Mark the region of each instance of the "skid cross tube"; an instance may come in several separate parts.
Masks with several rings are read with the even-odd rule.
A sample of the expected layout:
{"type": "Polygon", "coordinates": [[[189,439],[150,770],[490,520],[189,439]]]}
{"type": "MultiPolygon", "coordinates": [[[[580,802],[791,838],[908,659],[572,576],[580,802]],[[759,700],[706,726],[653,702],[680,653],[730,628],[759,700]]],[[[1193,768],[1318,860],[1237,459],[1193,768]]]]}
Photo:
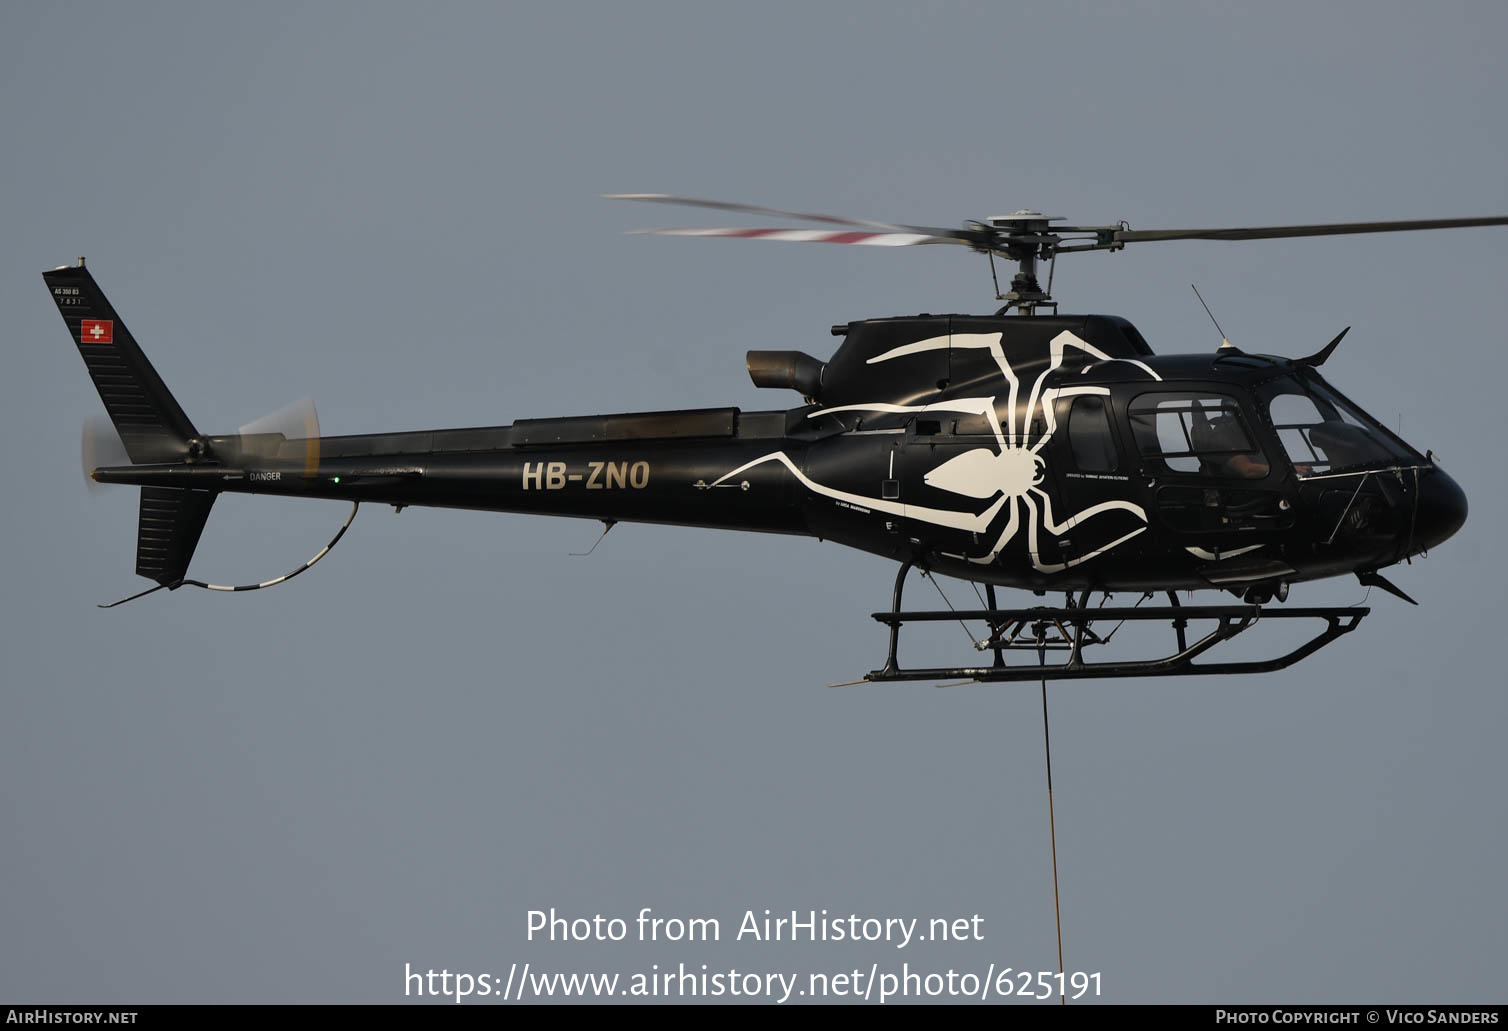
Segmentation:
{"type": "Polygon", "coordinates": [[[1352,630],[1372,611],[1367,607],[1266,608],[1250,604],[1201,606],[1174,605],[1157,607],[1037,607],[1017,609],[936,610],[900,611],[901,584],[907,569],[903,568],[894,592],[895,609],[872,614],[874,619],[889,626],[889,648],[884,668],[865,674],[866,682],[967,679],[982,682],[1028,681],[1040,678],[1067,679],[1260,673],[1284,669],[1352,630]],[[992,633],[975,647],[994,652],[995,665],[903,669],[897,655],[901,628],[904,623],[979,620],[988,623],[992,633]],[[1084,662],[1085,647],[1109,642],[1091,628],[1096,621],[1162,621],[1171,624],[1177,637],[1178,650],[1162,659],[1084,662]],[[1314,637],[1287,652],[1267,660],[1197,663],[1193,660],[1265,620],[1320,619],[1325,625],[1314,637]],[[1005,665],[1003,655],[1006,650],[1031,651],[1044,658],[1047,652],[1067,652],[1067,660],[1057,664],[1005,665]],[[1185,627],[1197,620],[1214,620],[1214,629],[1191,644],[1186,641],[1185,627]]]}

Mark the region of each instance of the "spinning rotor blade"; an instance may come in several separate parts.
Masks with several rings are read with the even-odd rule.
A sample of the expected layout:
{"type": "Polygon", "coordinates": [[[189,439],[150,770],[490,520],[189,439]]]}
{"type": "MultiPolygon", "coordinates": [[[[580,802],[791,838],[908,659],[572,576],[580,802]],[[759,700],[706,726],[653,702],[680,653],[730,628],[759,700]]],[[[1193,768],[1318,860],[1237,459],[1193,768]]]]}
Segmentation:
{"type": "Polygon", "coordinates": [[[320,451],[320,429],[314,401],[306,397],[240,427],[237,432],[240,458],[255,461],[297,460],[303,464],[307,475],[313,475],[318,466],[320,451]]]}
{"type": "MultiPolygon", "coordinates": [[[[964,230],[916,226],[850,218],[818,213],[806,213],[745,204],[688,198],[662,194],[607,194],[603,198],[634,200],[690,206],[819,222],[900,233],[956,238],[961,241],[974,239],[974,235],[964,230]]],[[[734,235],[726,232],[705,235],[734,235]]]]}
{"type": "Polygon", "coordinates": [[[636,235],[657,235],[762,239],[790,242],[820,242],[892,247],[925,244],[957,244],[974,245],[974,240],[960,236],[945,236],[919,232],[877,231],[728,228],[661,228],[630,231],[636,235]]]}
{"type": "Polygon", "coordinates": [[[320,435],[317,413],[312,399],[305,397],[259,418],[238,428],[237,433],[242,436],[279,433],[289,439],[301,439],[320,435]]]}
{"type": "Polygon", "coordinates": [[[94,480],[92,474],[95,469],[106,467],[128,466],[132,464],[118,433],[108,418],[90,417],[83,422],[81,436],[81,461],[85,484],[92,494],[103,486],[94,480]]]}
{"type": "MultiPolygon", "coordinates": [[[[1110,225],[1053,225],[1064,220],[1028,209],[980,220],[967,220],[960,230],[908,225],[661,194],[605,194],[604,198],[633,200],[796,219],[845,228],[795,229],[780,228],[766,229],[722,227],[698,228],[659,228],[634,231],[646,235],[763,239],[790,242],[819,242],[895,247],[929,244],[960,244],[989,255],[996,299],[1008,301],[1001,314],[1013,307],[1021,314],[1033,314],[1040,305],[1055,305],[1051,296],[1052,274],[1049,270],[1046,289],[1038,282],[1038,263],[1053,263],[1062,254],[1090,251],[1117,251],[1134,242],[1185,240],[1253,240],[1508,225],[1508,217],[1495,217],[1158,230],[1133,230],[1125,221],[1110,225]],[[1003,294],[993,265],[996,255],[1019,265],[1007,291],[1003,294]]],[[[1333,347],[1315,358],[1327,357],[1333,347]]]]}
{"type": "Polygon", "coordinates": [[[1187,239],[1244,240],[1331,235],[1357,234],[1432,229],[1508,225],[1508,217],[1318,224],[1264,227],[1242,227],[1218,229],[1154,230],[1116,230],[1115,239],[1123,243],[1187,239]]]}

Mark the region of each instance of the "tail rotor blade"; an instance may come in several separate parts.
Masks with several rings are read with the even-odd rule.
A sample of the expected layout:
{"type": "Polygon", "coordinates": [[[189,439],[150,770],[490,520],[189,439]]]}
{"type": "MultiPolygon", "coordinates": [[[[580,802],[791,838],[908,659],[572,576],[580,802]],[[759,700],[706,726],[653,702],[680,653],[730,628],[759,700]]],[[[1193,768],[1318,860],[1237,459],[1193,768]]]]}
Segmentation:
{"type": "Polygon", "coordinates": [[[93,479],[93,470],[104,467],[129,466],[131,462],[123,442],[111,422],[106,418],[90,417],[84,421],[81,431],[81,465],[86,487],[93,493],[103,486],[93,479]]]}
{"type": "Polygon", "coordinates": [[[237,432],[242,458],[256,462],[299,460],[303,464],[306,475],[313,475],[318,466],[320,451],[320,431],[317,413],[313,400],[305,397],[240,427],[237,432]]]}
{"type": "Polygon", "coordinates": [[[279,433],[289,439],[301,439],[319,435],[318,417],[312,398],[304,397],[238,428],[237,433],[242,436],[279,433]]]}

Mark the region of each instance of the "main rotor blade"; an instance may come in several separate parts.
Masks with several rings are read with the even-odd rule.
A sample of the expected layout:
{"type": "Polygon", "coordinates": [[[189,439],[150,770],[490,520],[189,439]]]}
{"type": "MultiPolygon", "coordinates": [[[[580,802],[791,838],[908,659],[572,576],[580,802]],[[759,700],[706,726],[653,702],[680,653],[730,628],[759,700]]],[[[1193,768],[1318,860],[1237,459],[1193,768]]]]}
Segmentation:
{"type": "Polygon", "coordinates": [[[663,194],[607,194],[602,196],[607,199],[622,199],[681,205],[784,218],[792,218],[838,225],[844,225],[885,231],[936,236],[954,237],[964,240],[973,239],[968,230],[918,226],[857,219],[818,213],[806,213],[746,204],[689,198],[663,194]]]}
{"type": "Polygon", "coordinates": [[[974,245],[972,240],[958,236],[944,236],[913,232],[809,230],[794,229],[710,228],[660,228],[629,231],[637,235],[656,235],[761,239],[791,242],[820,242],[894,247],[924,244],[953,244],[974,245]]]}
{"type": "Polygon", "coordinates": [[[1114,236],[1118,242],[1137,242],[1190,239],[1241,240],[1372,233],[1501,225],[1508,225],[1508,217],[1479,218],[1319,224],[1263,227],[1242,227],[1217,229],[1151,230],[1118,230],[1114,236]]]}

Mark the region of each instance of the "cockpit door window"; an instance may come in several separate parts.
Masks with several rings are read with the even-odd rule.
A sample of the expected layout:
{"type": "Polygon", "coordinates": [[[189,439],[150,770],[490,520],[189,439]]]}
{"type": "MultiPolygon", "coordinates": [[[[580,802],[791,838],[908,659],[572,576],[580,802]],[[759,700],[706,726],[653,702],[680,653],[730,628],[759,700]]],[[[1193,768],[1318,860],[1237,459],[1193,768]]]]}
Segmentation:
{"type": "Polygon", "coordinates": [[[1221,395],[1157,393],[1139,395],[1128,409],[1133,433],[1145,467],[1152,473],[1168,472],[1250,480],[1266,478],[1271,467],[1250,430],[1236,400],[1221,395]]]}

